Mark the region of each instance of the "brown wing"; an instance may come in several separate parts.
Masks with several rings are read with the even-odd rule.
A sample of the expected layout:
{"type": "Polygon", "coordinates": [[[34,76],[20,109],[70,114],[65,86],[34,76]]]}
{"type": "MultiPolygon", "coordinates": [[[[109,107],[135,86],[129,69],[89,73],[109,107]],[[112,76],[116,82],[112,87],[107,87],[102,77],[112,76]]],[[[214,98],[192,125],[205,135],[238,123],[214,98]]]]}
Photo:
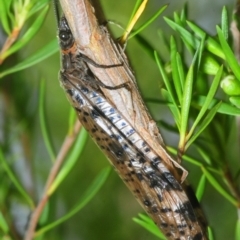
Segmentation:
{"type": "Polygon", "coordinates": [[[139,135],[119,113],[112,105],[108,103],[104,97],[89,86],[83,86],[80,80],[70,75],[65,79],[70,79],[73,81],[63,84],[67,94],[68,98],[75,109],[80,121],[98,145],[108,157],[111,163],[119,174],[128,187],[133,193],[141,205],[156,223],[168,239],[205,239],[204,235],[198,222],[191,204],[181,186],[165,166],[160,157],[155,154],[139,135]],[[78,80],[77,84],[73,83],[78,80]]]}

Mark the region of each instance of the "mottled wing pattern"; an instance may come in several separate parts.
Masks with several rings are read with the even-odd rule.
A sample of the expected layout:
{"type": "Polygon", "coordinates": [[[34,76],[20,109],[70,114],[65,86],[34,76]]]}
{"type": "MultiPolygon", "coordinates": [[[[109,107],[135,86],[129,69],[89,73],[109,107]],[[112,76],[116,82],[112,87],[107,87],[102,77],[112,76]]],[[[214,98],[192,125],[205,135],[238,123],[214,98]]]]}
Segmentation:
{"type": "Polygon", "coordinates": [[[63,71],[62,76],[63,85],[66,91],[69,100],[77,112],[78,118],[95,141],[108,157],[110,161],[126,184],[130,189],[143,207],[169,239],[203,239],[203,234],[198,222],[191,204],[181,186],[165,166],[160,157],[155,154],[150,148],[147,143],[142,140],[140,136],[135,130],[101,94],[95,90],[84,81],[85,86],[78,78],[63,71]]]}
{"type": "MultiPolygon", "coordinates": [[[[202,240],[207,238],[201,227],[190,202],[182,187],[166,167],[160,156],[157,155],[129,123],[119,113],[103,96],[99,86],[107,87],[103,84],[98,84],[98,80],[91,71],[86,63],[92,63],[88,59],[79,53],[73,37],[65,18],[63,17],[59,23],[59,41],[62,52],[62,69],[60,73],[61,80],[61,84],[65,91],[70,102],[77,112],[78,117],[82,124],[88,131],[99,146],[104,152],[121,177],[146,211],[156,223],[168,239],[183,240],[202,240]]],[[[107,88],[114,89],[114,87],[107,88]]]]}

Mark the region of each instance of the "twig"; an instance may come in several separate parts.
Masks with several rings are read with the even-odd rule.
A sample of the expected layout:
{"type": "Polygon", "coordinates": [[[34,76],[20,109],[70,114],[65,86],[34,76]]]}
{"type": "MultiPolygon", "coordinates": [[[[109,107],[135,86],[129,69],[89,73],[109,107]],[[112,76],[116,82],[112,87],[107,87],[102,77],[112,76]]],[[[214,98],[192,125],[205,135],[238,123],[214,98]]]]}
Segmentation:
{"type": "Polygon", "coordinates": [[[42,197],[36,208],[32,214],[28,227],[24,240],[32,240],[34,236],[36,226],[43,210],[50,196],[47,194],[49,188],[58,174],[59,170],[63,163],[68,152],[72,146],[75,140],[77,135],[81,129],[81,125],[79,121],[76,121],[74,128],[74,130],[71,135],[66,136],[55,162],[50,172],[48,179],[46,183],[44,192],[42,197]]]}
{"type": "Polygon", "coordinates": [[[0,52],[0,65],[2,64],[5,59],[4,55],[5,53],[12,45],[16,40],[18,37],[21,29],[17,27],[15,28],[14,28],[12,32],[8,37],[5,42],[0,52]]]}

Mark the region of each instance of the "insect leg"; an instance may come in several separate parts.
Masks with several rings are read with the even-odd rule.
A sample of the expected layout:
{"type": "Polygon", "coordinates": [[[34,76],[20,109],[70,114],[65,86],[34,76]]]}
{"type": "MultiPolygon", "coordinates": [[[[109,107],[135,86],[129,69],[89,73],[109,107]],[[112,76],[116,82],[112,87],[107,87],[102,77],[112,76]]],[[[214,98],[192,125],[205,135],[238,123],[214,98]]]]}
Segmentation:
{"type": "Polygon", "coordinates": [[[98,68],[110,68],[123,66],[123,63],[109,65],[105,65],[94,62],[94,61],[85,55],[81,53],[80,52],[77,56],[77,58],[79,58],[87,63],[88,63],[98,68]]]}
{"type": "Polygon", "coordinates": [[[89,82],[87,83],[91,83],[91,85],[95,85],[94,84],[107,89],[114,90],[122,88],[125,88],[129,89],[129,87],[128,83],[124,83],[114,86],[110,86],[103,83],[95,76],[96,77],[93,77],[89,75],[87,75],[85,80],[89,82]]]}

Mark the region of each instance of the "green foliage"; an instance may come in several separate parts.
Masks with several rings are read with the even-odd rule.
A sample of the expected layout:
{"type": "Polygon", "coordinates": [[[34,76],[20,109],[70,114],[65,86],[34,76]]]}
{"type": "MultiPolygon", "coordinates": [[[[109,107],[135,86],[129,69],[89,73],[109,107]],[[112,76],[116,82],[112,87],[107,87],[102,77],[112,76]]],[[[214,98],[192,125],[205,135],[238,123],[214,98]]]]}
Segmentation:
{"type": "Polygon", "coordinates": [[[47,13],[48,9],[48,0],[44,0],[40,1],[35,0],[31,1],[29,0],[21,1],[16,0],[12,1],[1,1],[1,6],[2,11],[1,18],[2,25],[5,31],[8,35],[8,41],[4,42],[7,44],[3,48],[0,57],[1,62],[14,53],[25,46],[33,37],[38,31],[42,25],[47,13]],[[34,14],[40,11],[40,12],[35,20],[28,28],[28,30],[24,32],[19,37],[19,33],[22,32],[22,29],[27,20],[34,14]]]}
{"type": "MultiPolygon", "coordinates": [[[[2,90],[4,93],[4,84],[5,78],[9,75],[33,66],[51,56],[59,50],[56,38],[24,60],[20,62],[5,65],[4,63],[11,55],[16,54],[19,50],[24,49],[25,45],[33,39],[41,27],[46,17],[47,12],[49,8],[49,1],[44,0],[40,1],[22,1],[16,0],[14,1],[1,1],[0,5],[2,14],[1,15],[2,26],[7,34],[7,39],[1,50],[0,59],[2,65],[0,75],[2,82],[2,90]],[[26,21],[33,16],[33,21],[26,21]],[[26,30],[24,27],[27,25],[26,30]]],[[[49,198],[58,189],[60,184],[70,175],[72,169],[75,165],[84,148],[87,138],[87,133],[83,128],[80,132],[74,126],[76,119],[73,109],[69,115],[69,124],[65,142],[57,155],[55,153],[51,134],[47,123],[48,119],[46,116],[46,84],[44,80],[41,80],[39,94],[39,112],[40,126],[43,137],[41,140],[45,145],[50,157],[50,159],[53,164],[46,187],[43,198],[49,198]],[[61,167],[63,160],[66,163],[61,167]]],[[[11,183],[14,187],[14,197],[24,205],[28,204],[28,208],[32,211],[37,209],[34,203],[33,198],[22,183],[17,173],[14,169],[14,164],[8,157],[8,151],[1,142],[0,157],[0,163],[4,179],[0,188],[1,195],[0,212],[0,239],[15,239],[10,226],[14,223],[8,218],[13,218],[10,213],[4,213],[4,209],[8,209],[8,205],[13,201],[8,200],[8,196],[10,192],[6,189],[7,184],[11,183]]],[[[94,197],[106,180],[110,172],[110,168],[106,167],[98,174],[93,181],[85,191],[81,198],[77,202],[76,206],[66,214],[56,221],[49,223],[49,215],[51,210],[49,204],[45,206],[43,212],[40,212],[39,219],[39,226],[43,226],[36,232],[35,236],[43,236],[45,232],[55,227],[61,223],[66,221],[78,212],[94,197]]],[[[28,133],[25,133],[28,138],[28,133]]],[[[16,162],[19,162],[17,158],[16,162]]]]}
{"type": "Polygon", "coordinates": [[[159,230],[159,229],[153,221],[147,216],[142,214],[138,214],[138,218],[133,218],[134,223],[135,222],[153,234],[159,238],[159,239],[166,240],[166,238],[159,230]]]}
{"type": "MultiPolygon", "coordinates": [[[[167,24],[181,36],[181,43],[182,49],[178,50],[176,41],[172,36],[168,47],[170,59],[165,61],[159,57],[160,53],[153,49],[154,54],[164,85],[161,89],[162,95],[173,116],[175,125],[167,128],[175,133],[179,132],[179,138],[178,151],[169,147],[169,151],[195,166],[199,168],[201,175],[196,193],[198,199],[202,200],[206,191],[205,187],[209,184],[230,203],[237,209],[239,204],[237,183],[238,179],[229,179],[229,175],[236,174],[233,172],[229,172],[228,151],[226,147],[227,141],[229,137],[228,125],[219,125],[220,122],[231,124],[235,123],[232,116],[239,116],[240,112],[238,108],[232,105],[233,101],[227,102],[223,94],[220,98],[219,89],[220,81],[227,76],[232,76],[230,82],[220,84],[227,94],[232,96],[236,93],[238,98],[240,76],[239,75],[239,65],[227,41],[229,32],[227,11],[223,7],[222,18],[222,29],[217,26],[218,38],[213,38],[193,23],[188,21],[184,11],[179,15],[174,12],[174,20],[164,17],[167,24]],[[192,148],[196,149],[202,159],[206,163],[186,155],[186,151],[192,148]],[[185,50],[192,59],[189,65],[186,63],[185,54],[185,50]],[[218,91],[218,97],[215,96],[218,91]]],[[[214,233],[209,229],[209,238],[214,239],[214,233]]],[[[147,52],[149,52],[149,45],[144,44],[147,52]]],[[[165,122],[162,126],[169,126],[165,122]]],[[[151,102],[158,102],[151,99],[151,102]]],[[[140,43],[144,43],[141,39],[140,43]]],[[[139,219],[141,225],[143,225],[139,219]]]]}
{"type": "Polygon", "coordinates": [[[41,49],[37,51],[31,56],[30,56],[24,60],[17,64],[13,66],[8,68],[0,73],[0,78],[2,78],[7,75],[10,74],[26,69],[44,60],[49,57],[55,53],[59,50],[58,47],[57,40],[55,39],[41,49]]]}
{"type": "MultiPolygon", "coordinates": [[[[78,212],[95,196],[98,191],[102,186],[105,182],[111,170],[111,168],[109,167],[107,167],[104,169],[97,175],[92,183],[93,184],[90,184],[88,188],[83,195],[80,200],[78,200],[76,205],[72,208],[74,209],[69,210],[67,214],[55,221],[41,228],[36,232],[35,236],[41,236],[46,232],[52,229],[60,224],[65,222],[68,220],[78,212]]],[[[51,189],[50,192],[52,191],[51,189]]]]}

